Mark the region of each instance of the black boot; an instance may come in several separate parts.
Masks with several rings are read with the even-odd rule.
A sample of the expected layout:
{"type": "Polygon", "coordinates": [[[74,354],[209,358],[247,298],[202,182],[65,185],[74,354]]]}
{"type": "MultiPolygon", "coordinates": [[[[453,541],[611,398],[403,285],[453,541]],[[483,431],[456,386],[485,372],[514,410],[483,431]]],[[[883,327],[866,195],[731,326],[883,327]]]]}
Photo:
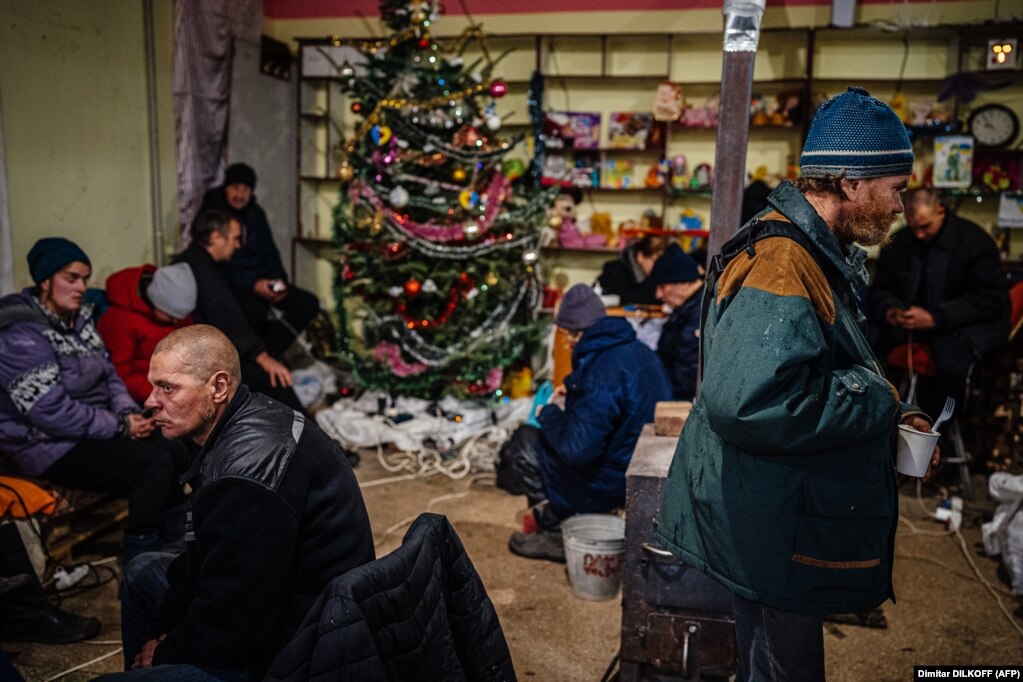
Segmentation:
{"type": "MultiPolygon", "coordinates": [[[[52,606],[32,576],[25,576],[19,580],[20,585],[14,587],[0,596],[0,642],[34,642],[50,644],[63,644],[76,642],[96,636],[100,631],[101,623],[96,617],[80,617],[52,606]]],[[[12,581],[15,579],[3,578],[0,581],[12,581]]]]}
{"type": "Polygon", "coordinates": [[[57,608],[50,603],[36,577],[16,527],[12,524],[0,525],[0,642],[34,642],[58,644],[75,642],[97,635],[100,630],[100,621],[92,617],[80,617],[57,608]]]}

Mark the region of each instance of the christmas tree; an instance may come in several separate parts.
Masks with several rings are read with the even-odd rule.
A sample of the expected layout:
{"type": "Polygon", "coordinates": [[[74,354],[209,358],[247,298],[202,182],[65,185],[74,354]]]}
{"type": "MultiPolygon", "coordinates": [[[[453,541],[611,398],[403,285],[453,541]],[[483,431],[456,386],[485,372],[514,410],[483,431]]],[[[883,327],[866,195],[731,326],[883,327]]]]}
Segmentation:
{"type": "Polygon", "coordinates": [[[523,139],[503,136],[494,100],[506,94],[508,84],[492,75],[495,64],[479,26],[470,27],[455,39],[434,39],[430,32],[439,15],[439,3],[382,1],[381,18],[394,34],[378,40],[334,40],[334,45],[355,47],[362,58],[337,65],[343,89],[358,120],[353,134],[343,143],[338,172],[343,184],[335,214],[335,239],[341,251],[335,290],[342,348],[362,386],[433,399],[445,393],[485,397],[499,390],[505,370],[514,363],[526,361],[537,345],[541,329],[534,319],[541,292],[538,258],[541,233],[554,190],[542,189],[524,173],[525,163],[511,155],[523,139]],[[464,59],[470,45],[482,56],[478,59],[464,59]]]}

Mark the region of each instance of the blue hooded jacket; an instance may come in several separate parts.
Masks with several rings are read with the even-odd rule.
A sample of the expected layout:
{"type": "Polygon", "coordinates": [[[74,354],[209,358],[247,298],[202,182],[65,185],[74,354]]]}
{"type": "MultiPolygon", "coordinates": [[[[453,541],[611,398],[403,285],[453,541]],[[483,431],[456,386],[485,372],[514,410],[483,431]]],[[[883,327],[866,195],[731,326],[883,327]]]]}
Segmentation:
{"type": "Polygon", "coordinates": [[[542,410],[539,418],[541,433],[548,456],[540,458],[541,473],[550,503],[560,515],[608,511],[625,503],[625,473],[643,425],[653,421],[655,403],[671,399],[671,385],[662,365],[655,353],[636,340],[632,326],[623,318],[606,317],[585,330],[572,355],[573,372],[565,380],[567,392],[565,410],[550,404],[542,410]]]}

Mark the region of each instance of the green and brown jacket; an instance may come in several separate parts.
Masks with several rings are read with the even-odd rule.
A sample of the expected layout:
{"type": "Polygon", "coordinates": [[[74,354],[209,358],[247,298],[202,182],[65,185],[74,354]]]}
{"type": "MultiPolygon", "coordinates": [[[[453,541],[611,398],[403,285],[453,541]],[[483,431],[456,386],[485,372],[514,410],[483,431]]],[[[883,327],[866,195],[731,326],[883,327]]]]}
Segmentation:
{"type": "Polygon", "coordinates": [[[856,292],[866,282],[863,251],[843,246],[796,188],[785,182],[769,196],[770,207],[754,221],[788,221],[805,233],[813,249],[784,236],[766,237],[728,262],[711,291],[702,333],[704,371],[702,389],[682,433],[669,474],[657,526],[658,540],[684,561],[704,571],[740,595],[775,608],[804,613],[821,614],[868,610],[892,596],[891,573],[897,515],[897,493],[893,452],[896,424],[917,409],[904,403],[884,376],[863,334],[863,317],[852,298],[834,290],[824,270],[840,273],[840,281],[856,292]]]}

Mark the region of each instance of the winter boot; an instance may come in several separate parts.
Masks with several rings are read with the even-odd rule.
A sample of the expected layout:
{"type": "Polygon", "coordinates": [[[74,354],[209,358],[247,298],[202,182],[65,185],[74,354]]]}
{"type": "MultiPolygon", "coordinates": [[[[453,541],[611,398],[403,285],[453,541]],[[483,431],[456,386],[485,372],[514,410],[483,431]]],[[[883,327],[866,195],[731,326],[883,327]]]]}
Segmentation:
{"type": "Polygon", "coordinates": [[[540,528],[530,533],[515,532],[511,535],[509,541],[509,550],[516,555],[526,558],[545,560],[561,563],[566,563],[562,532],[559,528],[551,530],[540,528]]]}
{"type": "Polygon", "coordinates": [[[100,630],[100,621],[95,618],[80,617],[57,608],[50,603],[37,579],[16,527],[12,524],[0,525],[0,642],[34,642],[59,644],[75,642],[95,636],[100,630]]]}

